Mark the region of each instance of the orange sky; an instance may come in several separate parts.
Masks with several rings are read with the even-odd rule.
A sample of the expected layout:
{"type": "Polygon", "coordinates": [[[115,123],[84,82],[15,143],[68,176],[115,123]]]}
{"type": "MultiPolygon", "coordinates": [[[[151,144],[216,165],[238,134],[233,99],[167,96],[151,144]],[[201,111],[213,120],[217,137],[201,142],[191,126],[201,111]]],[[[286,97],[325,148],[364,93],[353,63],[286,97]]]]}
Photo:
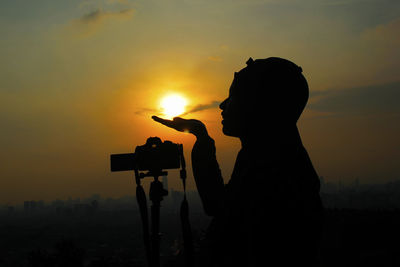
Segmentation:
{"type": "MultiPolygon", "coordinates": [[[[239,145],[237,140],[221,135],[220,112],[216,104],[227,96],[234,72],[244,68],[247,58],[283,57],[293,61],[302,67],[310,86],[311,98],[299,125],[302,137],[317,170],[328,181],[340,181],[349,182],[357,178],[362,182],[383,182],[400,178],[399,160],[400,156],[400,107],[396,100],[400,98],[400,34],[400,3],[394,0],[372,1],[327,1],[323,0],[285,1],[264,0],[232,1],[175,0],[167,1],[92,0],[82,1],[31,1],[25,0],[0,3],[0,121],[2,126],[0,134],[0,203],[18,203],[24,200],[47,200],[89,196],[95,193],[113,197],[134,193],[133,173],[110,173],[109,168],[109,154],[133,151],[136,145],[142,145],[148,136],[158,136],[165,140],[183,143],[190,172],[190,151],[195,139],[187,134],[177,133],[153,122],[149,117],[156,112],[161,112],[159,103],[162,97],[172,92],[181,94],[188,99],[188,110],[200,106],[205,109],[184,116],[204,121],[216,142],[217,154],[225,180],[228,181],[239,145]]],[[[181,189],[177,174],[171,171],[170,186],[181,189]]],[[[192,178],[189,173],[189,188],[194,189],[192,178]]]]}

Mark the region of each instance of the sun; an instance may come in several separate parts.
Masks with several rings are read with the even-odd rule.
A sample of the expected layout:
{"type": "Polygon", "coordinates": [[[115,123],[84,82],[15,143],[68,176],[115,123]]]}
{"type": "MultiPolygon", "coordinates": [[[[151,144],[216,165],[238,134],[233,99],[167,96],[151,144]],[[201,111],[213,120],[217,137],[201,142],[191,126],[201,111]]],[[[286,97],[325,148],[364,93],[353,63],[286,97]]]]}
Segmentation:
{"type": "Polygon", "coordinates": [[[161,107],[164,115],[167,119],[171,119],[184,113],[187,102],[185,98],[178,94],[172,94],[164,97],[161,101],[161,107]]]}

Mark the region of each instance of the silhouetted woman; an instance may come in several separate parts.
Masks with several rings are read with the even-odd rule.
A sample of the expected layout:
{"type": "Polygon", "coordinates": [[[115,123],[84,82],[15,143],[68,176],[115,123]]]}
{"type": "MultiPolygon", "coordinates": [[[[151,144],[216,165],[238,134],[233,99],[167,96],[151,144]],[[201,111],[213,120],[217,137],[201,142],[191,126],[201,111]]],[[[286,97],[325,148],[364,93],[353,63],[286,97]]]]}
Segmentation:
{"type": "Polygon", "coordinates": [[[228,96],[220,105],[222,112],[223,134],[241,139],[242,147],[238,154],[230,181],[224,185],[216,158],[214,140],[208,135],[205,125],[199,121],[177,118],[166,120],[153,116],[154,120],[179,131],[188,131],[197,137],[192,152],[192,164],[194,177],[206,214],[213,217],[200,252],[198,261],[200,266],[318,266],[318,247],[321,231],[323,209],[319,194],[319,178],[301,141],[296,124],[308,100],[308,85],[300,67],[290,61],[280,58],[272,57],[267,59],[247,60],[247,66],[235,74],[228,96]]]}

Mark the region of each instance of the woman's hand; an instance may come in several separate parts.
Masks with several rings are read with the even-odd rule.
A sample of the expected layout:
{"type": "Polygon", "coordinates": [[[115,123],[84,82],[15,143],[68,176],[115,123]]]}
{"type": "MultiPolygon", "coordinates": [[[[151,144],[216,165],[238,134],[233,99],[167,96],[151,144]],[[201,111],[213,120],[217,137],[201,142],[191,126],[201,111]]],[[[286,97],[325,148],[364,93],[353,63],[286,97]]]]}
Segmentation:
{"type": "Polygon", "coordinates": [[[162,124],[166,126],[182,132],[188,132],[193,134],[197,137],[201,137],[206,136],[208,135],[207,130],[205,126],[201,121],[193,119],[185,119],[178,117],[173,118],[173,120],[167,120],[156,116],[152,116],[153,120],[162,124]]]}

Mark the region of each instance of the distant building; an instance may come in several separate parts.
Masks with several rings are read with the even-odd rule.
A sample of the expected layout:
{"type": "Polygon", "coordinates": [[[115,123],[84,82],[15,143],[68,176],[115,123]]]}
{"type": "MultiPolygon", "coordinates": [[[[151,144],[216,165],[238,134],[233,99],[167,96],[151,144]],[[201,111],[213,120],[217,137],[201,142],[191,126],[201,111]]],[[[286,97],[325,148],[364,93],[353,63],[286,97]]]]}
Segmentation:
{"type": "Polygon", "coordinates": [[[323,176],[319,176],[319,177],[321,188],[324,188],[325,186],[325,180],[323,176]]]}
{"type": "Polygon", "coordinates": [[[9,206],[8,205],[7,210],[8,215],[10,215],[14,214],[15,210],[14,206],[9,206]]]}
{"type": "Polygon", "coordinates": [[[37,205],[36,201],[24,201],[24,211],[27,212],[31,212],[35,210],[37,206],[37,205]]]}
{"type": "Polygon", "coordinates": [[[91,202],[91,206],[95,212],[96,210],[97,212],[97,210],[99,207],[99,201],[98,200],[94,200],[91,202]]]}
{"type": "Polygon", "coordinates": [[[168,190],[168,178],[165,174],[163,177],[162,175],[162,180],[163,188],[166,190],[168,190]]]}
{"type": "Polygon", "coordinates": [[[45,204],[43,200],[41,200],[37,202],[36,205],[38,209],[43,210],[45,208],[45,204]]]}
{"type": "Polygon", "coordinates": [[[171,190],[170,194],[172,201],[171,200],[172,204],[171,202],[172,207],[171,207],[174,212],[178,212],[180,208],[180,206],[184,196],[182,191],[176,191],[172,189],[171,190]]]}

